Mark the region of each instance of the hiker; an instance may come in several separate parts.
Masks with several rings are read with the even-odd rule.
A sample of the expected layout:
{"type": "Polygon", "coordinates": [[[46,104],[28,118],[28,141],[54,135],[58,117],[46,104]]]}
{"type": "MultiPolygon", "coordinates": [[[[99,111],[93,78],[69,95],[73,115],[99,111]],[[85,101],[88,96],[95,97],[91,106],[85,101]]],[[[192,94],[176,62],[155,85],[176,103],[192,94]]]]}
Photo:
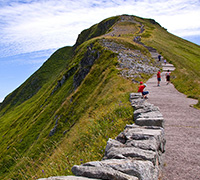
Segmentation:
{"type": "Polygon", "coordinates": [[[167,86],[169,84],[170,80],[170,76],[171,72],[169,70],[166,72],[166,76],[167,86]]]}
{"type": "Polygon", "coordinates": [[[161,55],[159,53],[158,58],[158,60],[161,61],[161,55]]]}
{"type": "Polygon", "coordinates": [[[157,82],[158,82],[157,86],[160,86],[161,77],[161,73],[160,70],[158,70],[157,75],[157,82]]]}
{"type": "Polygon", "coordinates": [[[143,83],[141,80],[139,87],[138,85],[138,90],[140,87],[143,83]]]}
{"type": "Polygon", "coordinates": [[[144,89],[147,85],[144,83],[143,85],[143,82],[140,82],[140,86],[139,87],[138,92],[141,92],[143,97],[143,98],[148,99],[147,94],[149,94],[149,92],[148,91],[144,91],[144,89]]]}
{"type": "Polygon", "coordinates": [[[164,63],[166,66],[166,59],[164,59],[164,63]]]}

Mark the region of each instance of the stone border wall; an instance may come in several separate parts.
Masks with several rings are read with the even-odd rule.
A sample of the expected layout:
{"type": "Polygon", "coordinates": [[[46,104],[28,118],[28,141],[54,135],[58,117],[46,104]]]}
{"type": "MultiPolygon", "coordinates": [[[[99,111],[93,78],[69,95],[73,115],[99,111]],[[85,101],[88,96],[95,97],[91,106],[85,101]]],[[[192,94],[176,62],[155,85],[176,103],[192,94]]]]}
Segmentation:
{"type": "Polygon", "coordinates": [[[108,139],[104,157],[101,161],[94,161],[85,163],[81,165],[75,165],[72,167],[72,171],[75,176],[68,176],[44,178],[43,180],[95,180],[99,179],[114,180],[158,180],[161,174],[163,163],[163,154],[165,151],[165,143],[166,141],[164,137],[164,120],[159,108],[152,104],[148,103],[148,100],[142,99],[141,93],[130,93],[130,100],[131,104],[134,109],[134,118],[135,124],[130,125],[126,125],[124,131],[119,134],[115,139],[108,139]]]}

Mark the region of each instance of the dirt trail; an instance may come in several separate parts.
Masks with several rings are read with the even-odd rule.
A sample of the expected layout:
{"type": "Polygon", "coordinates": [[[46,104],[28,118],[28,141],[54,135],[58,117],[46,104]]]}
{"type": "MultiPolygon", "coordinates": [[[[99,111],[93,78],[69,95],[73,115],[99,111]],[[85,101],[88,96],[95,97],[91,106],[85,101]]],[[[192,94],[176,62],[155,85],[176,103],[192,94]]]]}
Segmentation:
{"type": "Polygon", "coordinates": [[[177,91],[172,84],[167,85],[165,80],[164,73],[162,73],[162,79],[160,88],[157,85],[157,79],[155,75],[147,81],[147,88],[146,89],[150,92],[148,101],[153,104],[159,107],[164,117],[165,121],[165,127],[166,149],[164,163],[163,172],[163,176],[162,180],[200,180],[200,111],[190,106],[197,103],[197,101],[192,99],[187,98],[185,95],[177,91]]]}

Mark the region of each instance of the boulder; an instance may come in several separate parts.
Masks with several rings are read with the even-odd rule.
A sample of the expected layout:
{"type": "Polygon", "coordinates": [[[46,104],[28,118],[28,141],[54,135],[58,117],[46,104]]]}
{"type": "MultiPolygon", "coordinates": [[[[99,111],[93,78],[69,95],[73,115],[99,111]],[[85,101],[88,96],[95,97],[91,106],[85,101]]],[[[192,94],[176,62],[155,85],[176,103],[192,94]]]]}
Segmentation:
{"type": "Polygon", "coordinates": [[[134,111],[134,117],[136,117],[141,114],[144,113],[157,111],[161,111],[160,110],[156,105],[155,107],[152,103],[151,105],[147,105],[142,108],[138,109],[134,111]]]}
{"type": "Polygon", "coordinates": [[[148,161],[135,160],[135,159],[130,158],[128,159],[112,159],[100,161],[96,161],[90,162],[83,164],[83,166],[91,166],[100,168],[104,167],[113,169],[124,173],[129,175],[138,177],[138,179],[143,180],[151,180],[158,179],[158,170],[159,169],[155,168],[152,162],[148,161]],[[157,178],[155,178],[156,176],[157,178]]]}
{"type": "Polygon", "coordinates": [[[127,142],[127,140],[131,140],[133,139],[138,140],[149,139],[150,137],[154,137],[158,140],[163,139],[164,137],[164,129],[160,127],[146,126],[130,126],[128,127],[126,126],[125,130],[119,134],[116,138],[117,141],[119,136],[119,139],[122,139],[123,136],[127,142]]]}
{"type": "Polygon", "coordinates": [[[137,115],[135,119],[135,116],[134,119],[135,121],[136,119],[137,118],[163,118],[163,116],[160,111],[152,111],[150,112],[142,113],[137,115]]]}
{"type": "Polygon", "coordinates": [[[124,144],[128,147],[132,147],[131,146],[139,148],[146,150],[157,151],[159,150],[159,146],[155,138],[153,137],[148,138],[150,139],[142,140],[126,140],[128,141],[124,144]]]}
{"type": "Polygon", "coordinates": [[[156,152],[148,150],[146,150],[134,147],[111,147],[105,154],[107,155],[103,158],[110,159],[122,159],[131,158],[143,160],[147,160],[151,161],[154,165],[156,165],[158,161],[158,156],[156,152]]]}
{"type": "Polygon", "coordinates": [[[109,149],[113,147],[124,147],[126,146],[122,143],[116,140],[109,138],[109,140],[107,142],[106,149],[105,147],[105,152],[108,152],[109,149]]]}
{"type": "Polygon", "coordinates": [[[158,126],[164,128],[164,118],[160,117],[156,117],[158,118],[139,118],[135,119],[135,124],[141,126],[158,126]]]}
{"type": "Polygon", "coordinates": [[[102,179],[107,180],[138,180],[138,178],[134,176],[129,175],[113,169],[108,167],[103,167],[86,166],[82,165],[78,166],[76,165],[72,167],[72,172],[77,176],[82,176],[92,178],[102,179]]]}
{"type": "Polygon", "coordinates": [[[83,177],[73,176],[53,176],[55,177],[43,178],[37,180],[99,180],[101,179],[96,179],[95,177],[95,179],[83,177]]]}
{"type": "Polygon", "coordinates": [[[130,93],[130,99],[132,100],[133,99],[137,99],[142,97],[142,94],[140,93],[130,93]]]}
{"type": "Polygon", "coordinates": [[[119,134],[116,138],[117,141],[119,141],[127,146],[132,146],[147,150],[148,149],[154,151],[161,151],[163,154],[165,151],[165,145],[166,141],[164,137],[164,130],[162,127],[150,126],[143,126],[131,125],[127,125],[125,128],[125,130],[119,134]]]}
{"type": "Polygon", "coordinates": [[[142,109],[146,107],[147,106],[152,106],[152,104],[151,104],[146,101],[144,100],[146,99],[132,99],[131,101],[130,99],[131,105],[135,110],[140,109],[142,109]]]}

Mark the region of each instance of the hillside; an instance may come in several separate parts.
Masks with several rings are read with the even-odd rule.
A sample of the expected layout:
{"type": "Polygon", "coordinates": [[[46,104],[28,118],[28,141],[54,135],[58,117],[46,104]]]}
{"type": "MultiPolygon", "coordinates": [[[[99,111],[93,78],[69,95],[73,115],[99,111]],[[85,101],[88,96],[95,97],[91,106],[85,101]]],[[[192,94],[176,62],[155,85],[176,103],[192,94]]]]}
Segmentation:
{"type": "Polygon", "coordinates": [[[12,93],[8,95],[0,106],[0,179],[34,179],[56,175],[64,175],[71,174],[71,167],[75,164],[80,164],[92,160],[98,160],[102,158],[106,143],[108,138],[116,137],[122,130],[126,124],[133,121],[132,114],[132,108],[129,102],[129,93],[137,90],[139,80],[145,81],[155,73],[160,67],[160,63],[154,60],[151,56],[153,51],[157,50],[165,58],[176,66],[172,81],[179,90],[187,94],[188,96],[198,98],[200,103],[200,69],[199,53],[200,47],[173,35],[169,33],[155,21],[151,19],[145,19],[134,16],[123,15],[106,19],[86,30],[82,31],[73,47],[64,47],[58,50],[26,81],[12,93]]]}

